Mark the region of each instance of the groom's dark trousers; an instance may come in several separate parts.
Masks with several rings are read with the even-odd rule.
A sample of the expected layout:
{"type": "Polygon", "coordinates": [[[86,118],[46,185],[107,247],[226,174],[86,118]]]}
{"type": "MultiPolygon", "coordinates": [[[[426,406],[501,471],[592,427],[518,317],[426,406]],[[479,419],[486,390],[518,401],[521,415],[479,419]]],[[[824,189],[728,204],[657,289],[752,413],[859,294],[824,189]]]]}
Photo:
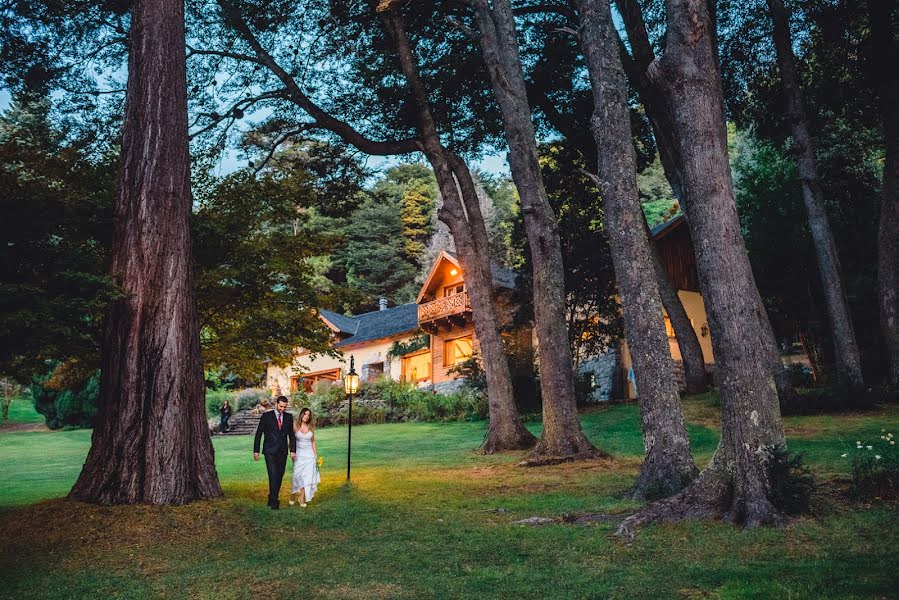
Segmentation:
{"type": "Polygon", "coordinates": [[[278,508],[279,504],[278,497],[285,470],[288,451],[296,452],[296,442],[293,432],[293,416],[285,411],[281,418],[281,423],[279,427],[276,409],[263,414],[258,425],[254,441],[254,453],[260,453],[260,441],[264,438],[262,446],[262,453],[265,459],[269,483],[268,507],[278,508]]]}

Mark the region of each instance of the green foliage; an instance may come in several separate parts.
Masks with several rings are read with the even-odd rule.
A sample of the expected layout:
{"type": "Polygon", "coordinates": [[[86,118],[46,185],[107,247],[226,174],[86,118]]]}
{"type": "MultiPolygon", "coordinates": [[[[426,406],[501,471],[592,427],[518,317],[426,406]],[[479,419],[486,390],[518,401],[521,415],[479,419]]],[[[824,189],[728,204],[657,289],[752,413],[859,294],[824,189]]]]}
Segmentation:
{"type": "MultiPolygon", "coordinates": [[[[517,408],[520,414],[538,414],[541,410],[540,382],[537,373],[535,351],[531,346],[518,346],[509,338],[504,338],[504,353],[508,362],[514,397],[517,408]]],[[[464,378],[462,389],[486,396],[487,392],[487,386],[486,375],[482,365],[481,357],[477,354],[451,367],[448,371],[464,378]]]]}
{"type": "Polygon", "coordinates": [[[336,252],[336,257],[345,267],[348,286],[359,290],[368,300],[368,306],[375,307],[378,297],[386,297],[398,303],[414,300],[414,285],[411,285],[416,275],[415,265],[407,260],[403,232],[403,224],[400,218],[401,208],[401,199],[385,198],[380,201],[370,197],[364,200],[358,209],[351,214],[344,230],[346,244],[336,252]]]}
{"type": "Polygon", "coordinates": [[[207,369],[219,369],[252,381],[259,378],[261,359],[268,358],[278,365],[290,362],[294,347],[301,346],[313,352],[328,351],[328,331],[314,312],[319,300],[311,282],[312,270],[304,258],[316,255],[333,242],[330,238],[307,231],[303,208],[313,200],[311,177],[303,171],[286,174],[267,172],[255,175],[248,171],[240,171],[217,182],[201,196],[194,217],[194,253],[197,270],[204,364],[207,369]]]}
{"type": "Polygon", "coordinates": [[[850,462],[852,482],[850,488],[851,495],[857,498],[899,498],[899,446],[897,446],[895,435],[883,428],[878,439],[871,441],[856,440],[855,446],[842,454],[842,458],[848,458],[850,462]]]}
{"type": "Polygon", "coordinates": [[[413,421],[469,421],[487,418],[487,403],[484,395],[474,390],[464,387],[451,394],[440,394],[430,391],[422,390],[407,382],[398,382],[388,378],[383,378],[363,386],[361,397],[379,400],[390,409],[413,421]]]}
{"type": "Polygon", "coordinates": [[[235,392],[220,388],[207,388],[205,391],[206,411],[209,417],[217,417],[220,415],[219,410],[225,400],[228,400],[232,408],[232,412],[238,411],[234,399],[235,392]]]}
{"type": "Polygon", "coordinates": [[[463,385],[475,391],[487,394],[487,385],[486,374],[482,364],[480,355],[478,353],[452,366],[447,372],[451,374],[457,375],[464,379],[463,385]]]}
{"type": "Polygon", "coordinates": [[[85,360],[94,368],[99,361],[100,325],[107,303],[118,296],[117,289],[105,272],[109,254],[111,209],[114,190],[113,158],[91,162],[78,144],[66,140],[66,132],[55,129],[50,119],[50,100],[41,97],[19,96],[0,118],[0,181],[0,211],[4,215],[0,222],[0,371],[24,383],[47,370],[47,361],[85,360]]]}
{"type": "Polygon", "coordinates": [[[388,359],[393,358],[401,357],[416,351],[430,347],[430,335],[426,333],[421,333],[411,338],[406,342],[398,341],[394,341],[390,347],[386,355],[388,359]]]}
{"type": "MultiPolygon", "coordinates": [[[[604,229],[604,218],[600,194],[594,182],[585,173],[588,169],[585,157],[565,143],[548,143],[540,146],[540,165],[549,200],[557,219],[565,274],[566,314],[569,338],[575,363],[606,348],[622,334],[615,285],[615,279],[608,239],[604,229]]],[[[531,271],[529,254],[523,225],[520,218],[516,224],[514,238],[526,260],[515,296],[521,308],[516,318],[519,323],[530,321],[532,312],[531,271]]]]}
{"type": "Polygon", "coordinates": [[[681,213],[680,207],[669,184],[659,159],[657,158],[641,172],[637,174],[637,183],[643,211],[648,226],[652,228],[675,217],[681,213]]]}
{"type": "Polygon", "coordinates": [[[35,409],[44,416],[47,427],[51,429],[59,429],[65,427],[92,427],[96,415],[99,396],[99,372],[94,373],[80,386],[74,389],[55,389],[48,386],[52,373],[35,378],[31,385],[31,394],[33,398],[35,409]]]}
{"type": "Polygon", "coordinates": [[[776,507],[788,514],[801,514],[809,511],[811,497],[817,488],[817,484],[803,453],[791,453],[784,444],[765,448],[764,462],[767,474],[769,487],[768,494],[771,501],[776,507]]]}

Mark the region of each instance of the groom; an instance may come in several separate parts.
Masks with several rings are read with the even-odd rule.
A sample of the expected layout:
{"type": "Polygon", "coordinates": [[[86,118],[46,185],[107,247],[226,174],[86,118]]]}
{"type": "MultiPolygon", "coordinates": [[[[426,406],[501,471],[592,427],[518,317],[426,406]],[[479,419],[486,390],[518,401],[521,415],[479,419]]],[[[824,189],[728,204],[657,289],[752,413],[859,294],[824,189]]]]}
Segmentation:
{"type": "Polygon", "coordinates": [[[296,459],[296,442],[293,431],[293,416],[285,411],[289,400],[283,396],[278,396],[276,400],[276,409],[263,414],[259,422],[255,436],[254,445],[254,460],[259,461],[260,441],[264,433],[264,441],[262,452],[265,457],[269,483],[268,507],[276,511],[279,506],[278,497],[285,470],[287,454],[289,448],[292,460],[296,459]]]}

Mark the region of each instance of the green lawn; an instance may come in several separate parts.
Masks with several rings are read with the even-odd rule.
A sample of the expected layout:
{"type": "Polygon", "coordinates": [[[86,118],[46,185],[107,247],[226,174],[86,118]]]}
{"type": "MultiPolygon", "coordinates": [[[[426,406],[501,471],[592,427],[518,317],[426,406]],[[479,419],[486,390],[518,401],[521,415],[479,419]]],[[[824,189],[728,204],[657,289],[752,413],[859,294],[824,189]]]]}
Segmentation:
{"type": "Polygon", "coordinates": [[[44,417],[35,411],[32,399],[21,397],[14,397],[11,401],[8,415],[10,424],[27,423],[40,423],[44,421],[44,417]]]}
{"type": "MultiPolygon", "coordinates": [[[[519,518],[586,512],[625,513],[638,505],[620,498],[636,474],[642,448],[637,407],[624,404],[584,414],[583,426],[596,444],[615,455],[615,459],[529,469],[516,466],[517,454],[485,457],[473,452],[484,435],[485,423],[369,425],[353,430],[353,486],[344,487],[346,428],[326,428],[317,433],[324,478],[319,494],[307,509],[286,506],[287,484],[282,495],[283,511],[266,510],[265,465],[252,462],[250,437],[215,438],[216,460],[226,499],[180,507],[96,507],[62,499],[76,477],[91,440],[89,431],[0,433],[0,536],[4,542],[0,560],[1,598],[417,598],[897,598],[899,510],[885,503],[853,503],[843,496],[848,468],[840,455],[849,443],[878,436],[882,427],[899,433],[899,408],[892,406],[873,413],[785,419],[791,447],[804,451],[824,486],[815,500],[815,515],[798,519],[788,528],[743,532],[727,524],[703,522],[648,527],[631,544],[613,536],[614,522],[585,526],[561,524],[537,527],[514,525],[519,518]]],[[[707,398],[696,398],[686,405],[694,451],[702,464],[716,445],[715,410],[707,398]]]]}

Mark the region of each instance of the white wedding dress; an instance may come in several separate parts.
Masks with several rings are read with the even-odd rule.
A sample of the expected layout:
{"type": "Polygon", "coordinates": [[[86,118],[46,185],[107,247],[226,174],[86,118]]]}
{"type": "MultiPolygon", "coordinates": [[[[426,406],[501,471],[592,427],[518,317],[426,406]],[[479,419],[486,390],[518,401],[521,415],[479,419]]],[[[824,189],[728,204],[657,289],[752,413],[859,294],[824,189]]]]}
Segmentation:
{"type": "Polygon", "coordinates": [[[317,458],[313,450],[312,444],[313,432],[304,433],[297,431],[295,435],[296,441],[296,457],[293,466],[292,492],[297,493],[301,490],[305,490],[305,502],[311,501],[321,480],[320,474],[317,463],[317,458]]]}

